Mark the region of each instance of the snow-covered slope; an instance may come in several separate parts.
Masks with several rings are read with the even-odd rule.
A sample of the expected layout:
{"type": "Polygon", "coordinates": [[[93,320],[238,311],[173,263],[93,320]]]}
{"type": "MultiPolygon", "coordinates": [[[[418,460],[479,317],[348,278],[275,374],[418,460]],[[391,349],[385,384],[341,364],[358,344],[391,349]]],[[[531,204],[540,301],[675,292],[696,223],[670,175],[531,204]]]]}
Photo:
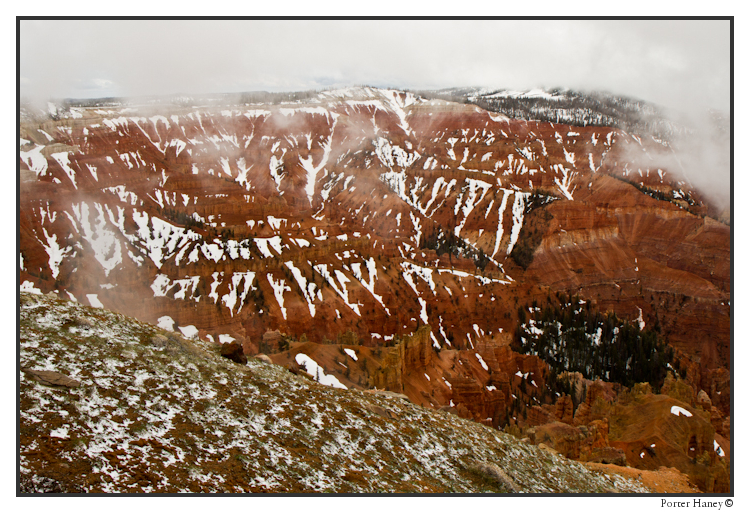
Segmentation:
{"type": "Polygon", "coordinates": [[[618,492],[641,493],[650,491],[637,481],[594,471],[576,462],[519,441],[513,437],[444,412],[422,408],[398,398],[327,387],[289,373],[281,367],[252,360],[242,367],[218,356],[215,346],[192,342],[118,314],[44,296],[21,294],[20,381],[20,475],[22,492],[143,492],[158,493],[203,492],[474,493],[478,492],[587,493],[618,492]],[[38,381],[45,371],[69,377],[64,386],[51,386],[38,381]]]}

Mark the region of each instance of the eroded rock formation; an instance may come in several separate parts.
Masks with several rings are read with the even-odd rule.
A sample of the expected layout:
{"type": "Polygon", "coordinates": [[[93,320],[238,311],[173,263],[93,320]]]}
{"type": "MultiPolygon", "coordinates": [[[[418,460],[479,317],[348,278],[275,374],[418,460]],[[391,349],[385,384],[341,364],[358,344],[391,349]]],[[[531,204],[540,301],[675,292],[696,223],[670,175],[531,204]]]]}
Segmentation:
{"type": "MultiPolygon", "coordinates": [[[[510,346],[520,307],[559,291],[577,295],[595,308],[659,332],[678,353],[674,365],[681,379],[665,382],[660,395],[703,410],[709,417],[696,435],[700,451],[710,447],[710,429],[730,441],[730,226],[707,216],[709,205],[685,180],[666,143],[605,127],[583,127],[510,119],[470,105],[426,99],[400,91],[358,88],[321,93],[302,102],[277,105],[165,106],[77,109],[75,118],[21,123],[20,284],[22,290],[48,292],[125,313],[185,335],[221,343],[235,340],[246,356],[266,352],[274,362],[289,366],[303,353],[346,387],[375,387],[407,395],[415,403],[451,411],[496,427],[517,429],[562,424],[583,434],[577,457],[616,461],[601,440],[621,443],[631,466],[636,453],[612,424],[620,391],[615,384],[580,378],[574,395],[555,395],[548,366],[536,356],[515,354],[510,346]],[[660,168],[647,162],[657,156],[660,168]]],[[[700,477],[703,488],[721,489],[724,478],[712,471],[700,477]]]]}

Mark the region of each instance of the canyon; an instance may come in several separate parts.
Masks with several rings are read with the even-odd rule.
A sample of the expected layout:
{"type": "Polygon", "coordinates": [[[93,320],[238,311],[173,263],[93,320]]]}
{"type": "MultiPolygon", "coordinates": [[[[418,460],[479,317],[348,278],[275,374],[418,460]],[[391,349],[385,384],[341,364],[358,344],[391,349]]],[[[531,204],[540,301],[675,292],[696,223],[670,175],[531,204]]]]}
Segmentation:
{"type": "Polygon", "coordinates": [[[47,294],[123,313],[185,337],[217,344],[238,343],[248,357],[264,353],[272,362],[335,387],[403,393],[415,405],[448,411],[583,461],[626,464],[645,471],[674,466],[704,492],[728,492],[731,433],[731,228],[708,199],[692,187],[668,141],[607,126],[578,126],[516,119],[473,105],[394,90],[361,87],[318,92],[298,100],[260,103],[214,101],[73,107],[57,118],[26,112],[20,125],[19,290],[47,294]],[[626,386],[573,370],[557,375],[539,355],[519,353],[513,338],[537,305],[556,304],[559,293],[657,334],[675,353],[664,383],[626,386]]]}

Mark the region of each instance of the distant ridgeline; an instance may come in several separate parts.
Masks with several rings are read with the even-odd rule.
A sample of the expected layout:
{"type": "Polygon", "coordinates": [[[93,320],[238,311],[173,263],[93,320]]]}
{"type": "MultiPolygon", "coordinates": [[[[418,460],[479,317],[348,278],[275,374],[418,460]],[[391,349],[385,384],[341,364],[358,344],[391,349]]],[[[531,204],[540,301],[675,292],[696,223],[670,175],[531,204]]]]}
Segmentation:
{"type": "Polygon", "coordinates": [[[659,140],[670,141],[676,136],[687,132],[687,128],[667,118],[658,107],[646,102],[599,92],[585,93],[565,89],[537,90],[526,92],[516,92],[499,89],[457,88],[434,91],[414,91],[420,95],[429,98],[439,98],[450,101],[474,104],[486,110],[503,114],[511,118],[566,124],[578,126],[604,126],[617,128],[636,134],[653,136],[659,140]]]}
{"type": "Polygon", "coordinates": [[[642,330],[640,326],[618,318],[613,312],[603,314],[584,301],[559,293],[556,298],[549,297],[545,307],[539,307],[536,301],[530,306],[518,308],[519,323],[515,333],[513,349],[519,353],[536,355],[544,360],[555,374],[566,372],[579,372],[587,379],[601,379],[631,387],[636,383],[648,382],[657,390],[661,387],[673,360],[674,352],[660,337],[658,323],[653,330],[642,330]]]}

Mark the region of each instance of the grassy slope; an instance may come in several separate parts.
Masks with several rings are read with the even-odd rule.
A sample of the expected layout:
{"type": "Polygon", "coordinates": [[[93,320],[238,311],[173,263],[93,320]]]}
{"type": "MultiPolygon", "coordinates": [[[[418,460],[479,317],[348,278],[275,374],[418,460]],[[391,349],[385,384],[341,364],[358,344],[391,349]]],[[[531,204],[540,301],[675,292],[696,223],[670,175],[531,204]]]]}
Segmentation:
{"type": "Polygon", "coordinates": [[[292,374],[281,367],[253,360],[243,367],[220,357],[216,346],[185,339],[118,314],[44,296],[22,293],[20,303],[20,467],[22,491],[107,492],[453,492],[506,492],[511,488],[482,468],[482,462],[499,466],[522,492],[647,492],[639,483],[614,474],[608,476],[484,426],[438,411],[423,408],[401,400],[358,391],[333,389],[292,374]],[[75,389],[43,386],[22,369],[58,371],[81,382],[75,389]]]}

